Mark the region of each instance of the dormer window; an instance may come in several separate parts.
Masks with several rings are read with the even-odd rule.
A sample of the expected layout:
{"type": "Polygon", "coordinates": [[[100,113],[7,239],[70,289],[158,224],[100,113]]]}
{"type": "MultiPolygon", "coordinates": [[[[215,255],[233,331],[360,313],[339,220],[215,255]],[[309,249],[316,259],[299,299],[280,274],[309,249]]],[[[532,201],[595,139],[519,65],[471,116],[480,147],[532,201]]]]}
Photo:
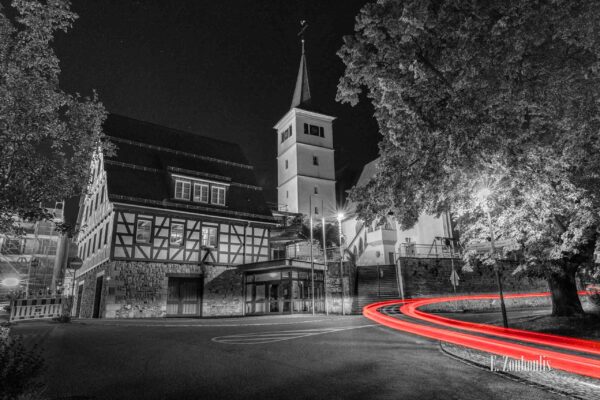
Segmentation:
{"type": "Polygon", "coordinates": [[[176,180],[175,183],[175,199],[185,200],[189,200],[190,198],[190,189],[191,185],[189,181],[176,180]]]}
{"type": "Polygon", "coordinates": [[[208,184],[198,183],[194,183],[194,188],[193,201],[196,202],[208,203],[209,201],[209,186],[208,184]]]}
{"type": "Polygon", "coordinates": [[[226,205],[226,195],[228,184],[202,180],[191,177],[173,175],[174,189],[173,199],[191,201],[195,203],[200,203],[224,206],[226,205]]]}
{"type": "Polygon", "coordinates": [[[225,206],[225,193],[226,192],[225,187],[215,186],[213,184],[212,188],[211,199],[211,203],[213,204],[225,206]]]}

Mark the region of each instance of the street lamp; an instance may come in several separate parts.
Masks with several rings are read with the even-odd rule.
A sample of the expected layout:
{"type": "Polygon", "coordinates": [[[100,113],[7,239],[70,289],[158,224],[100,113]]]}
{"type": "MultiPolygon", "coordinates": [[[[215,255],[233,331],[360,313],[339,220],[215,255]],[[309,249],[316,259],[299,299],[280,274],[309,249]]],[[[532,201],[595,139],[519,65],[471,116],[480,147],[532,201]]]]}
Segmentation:
{"type": "Polygon", "coordinates": [[[311,271],[311,301],[312,315],[315,315],[315,291],[314,266],[313,243],[313,216],[312,199],[313,195],[310,195],[309,198],[310,232],[310,249],[311,271]]]}
{"type": "Polygon", "coordinates": [[[341,212],[337,213],[338,226],[339,240],[340,262],[340,270],[341,288],[342,294],[341,292],[342,304],[342,315],[345,315],[345,293],[344,289],[343,268],[343,261],[342,238],[342,221],[345,215],[341,212]]]}
{"type": "Polygon", "coordinates": [[[0,285],[11,288],[13,287],[17,287],[20,283],[20,279],[15,277],[7,277],[0,281],[0,285]]]}
{"type": "Polygon", "coordinates": [[[491,192],[490,188],[486,187],[479,191],[477,195],[481,202],[483,211],[486,213],[490,232],[491,254],[493,258],[493,264],[496,277],[500,300],[503,323],[504,328],[508,328],[508,323],[506,309],[503,294],[503,289],[498,266],[496,261],[495,252],[496,252],[494,234],[492,220],[488,203],[488,199],[492,192],[491,192]]]}

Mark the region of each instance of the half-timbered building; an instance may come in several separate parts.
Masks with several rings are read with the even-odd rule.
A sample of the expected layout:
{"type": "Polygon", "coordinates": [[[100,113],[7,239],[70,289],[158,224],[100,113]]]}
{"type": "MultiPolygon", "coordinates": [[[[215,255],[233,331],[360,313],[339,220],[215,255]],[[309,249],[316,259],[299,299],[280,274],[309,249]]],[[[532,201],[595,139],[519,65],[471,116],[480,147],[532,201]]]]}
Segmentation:
{"type": "Polygon", "coordinates": [[[105,122],[104,131],[117,148],[114,156],[97,153],[91,163],[91,182],[81,199],[78,220],[80,230],[77,237],[78,251],[83,264],[77,273],[74,312],[79,317],[135,318],[140,317],[244,315],[244,278],[239,265],[261,263],[269,260],[269,235],[275,221],[263,197],[262,188],[256,185],[253,168],[247,161],[238,145],[190,133],[175,130],[111,114],[105,122]]]}

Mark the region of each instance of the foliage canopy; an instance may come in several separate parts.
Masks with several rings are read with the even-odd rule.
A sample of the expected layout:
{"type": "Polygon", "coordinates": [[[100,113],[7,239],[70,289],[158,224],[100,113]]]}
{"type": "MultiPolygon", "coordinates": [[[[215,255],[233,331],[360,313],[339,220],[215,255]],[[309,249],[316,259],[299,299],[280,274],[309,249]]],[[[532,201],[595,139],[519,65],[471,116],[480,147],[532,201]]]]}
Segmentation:
{"type": "Polygon", "coordinates": [[[103,143],[102,124],[107,113],[95,94],[90,98],[67,94],[59,88],[60,63],[50,44],[58,31],[66,32],[77,17],[70,9],[70,3],[65,0],[50,0],[43,2],[32,0],[15,0],[11,3],[16,12],[0,8],[0,233],[13,233],[17,228],[14,217],[33,221],[48,218],[43,206],[79,194],[86,183],[89,171],[88,166],[93,153],[101,146],[111,147],[103,143]]]}
{"type": "Polygon", "coordinates": [[[381,135],[379,170],[367,186],[352,190],[350,197],[359,203],[358,212],[366,221],[392,212],[404,227],[411,227],[422,212],[437,213],[452,209],[462,240],[467,243],[485,241],[489,233],[482,204],[475,194],[485,186],[492,192],[484,205],[490,209],[496,236],[513,244],[503,250],[517,254],[528,271],[546,276],[592,265],[594,248],[598,246],[600,219],[600,95],[600,1],[575,2],[566,0],[518,0],[501,2],[446,0],[383,0],[365,5],[356,19],[355,35],[346,37],[338,53],[347,68],[338,85],[338,100],[356,105],[364,89],[373,104],[381,135]]]}

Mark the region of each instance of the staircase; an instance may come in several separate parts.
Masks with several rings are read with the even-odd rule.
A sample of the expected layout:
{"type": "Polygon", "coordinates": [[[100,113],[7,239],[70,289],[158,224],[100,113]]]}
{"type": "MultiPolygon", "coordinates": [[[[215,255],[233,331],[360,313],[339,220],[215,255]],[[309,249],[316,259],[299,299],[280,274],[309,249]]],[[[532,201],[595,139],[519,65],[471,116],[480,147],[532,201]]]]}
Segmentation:
{"type": "Polygon", "coordinates": [[[356,275],[357,299],[353,313],[361,314],[364,306],[374,302],[400,298],[399,293],[395,265],[376,265],[372,266],[361,266],[357,267],[356,275]]]}

